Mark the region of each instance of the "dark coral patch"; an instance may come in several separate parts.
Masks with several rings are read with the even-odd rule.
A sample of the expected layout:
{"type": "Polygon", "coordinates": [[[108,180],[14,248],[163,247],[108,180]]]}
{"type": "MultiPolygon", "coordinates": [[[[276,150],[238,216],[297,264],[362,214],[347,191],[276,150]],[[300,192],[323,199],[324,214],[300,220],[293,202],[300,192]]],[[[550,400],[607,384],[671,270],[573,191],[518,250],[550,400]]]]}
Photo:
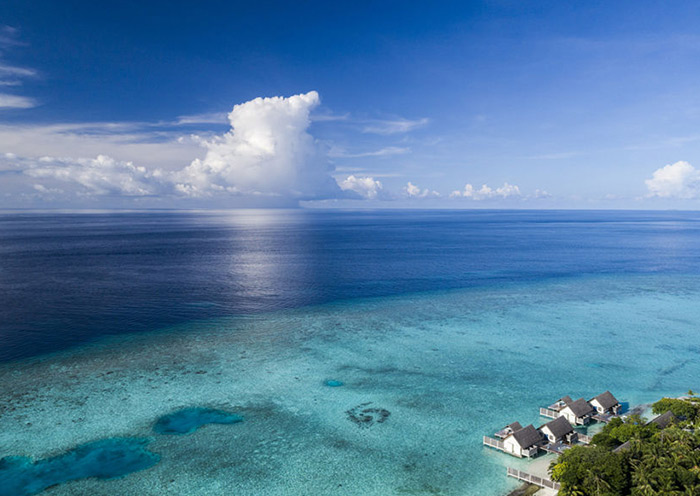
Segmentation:
{"type": "Polygon", "coordinates": [[[348,419],[357,425],[362,428],[366,428],[385,422],[391,414],[388,410],[381,408],[368,407],[372,402],[368,402],[359,405],[345,412],[348,417],[348,419]]]}
{"type": "Polygon", "coordinates": [[[0,496],[28,496],[36,494],[52,486],[74,480],[93,477],[104,479],[116,478],[151,467],[159,462],[160,456],[145,449],[150,440],[133,438],[110,438],[81,445],[61,455],[36,461],[23,457],[7,457],[0,460],[0,496]]]}
{"type": "Polygon", "coordinates": [[[207,424],[232,424],[242,422],[244,418],[234,413],[206,408],[186,408],[164,416],[158,419],[153,427],[154,431],[160,434],[171,434],[182,435],[191,433],[195,431],[200,427],[207,424]]]}

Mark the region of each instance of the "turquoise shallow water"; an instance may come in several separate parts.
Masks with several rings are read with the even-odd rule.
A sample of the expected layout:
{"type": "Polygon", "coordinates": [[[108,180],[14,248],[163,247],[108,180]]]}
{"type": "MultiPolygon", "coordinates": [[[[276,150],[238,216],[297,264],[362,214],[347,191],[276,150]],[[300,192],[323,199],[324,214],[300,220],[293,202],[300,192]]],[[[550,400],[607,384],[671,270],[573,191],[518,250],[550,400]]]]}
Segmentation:
{"type": "Polygon", "coordinates": [[[49,488],[44,494],[144,495],[167,494],[273,494],[384,495],[393,494],[500,495],[518,484],[505,478],[505,466],[523,463],[481,446],[481,437],[513,421],[541,423],[537,408],[565,394],[590,397],[608,388],[632,406],[699,387],[700,367],[700,278],[691,276],[646,275],[562,278],[553,281],[346,301],[263,314],[194,322],[146,335],[123,336],[45,357],[0,366],[0,392],[6,400],[0,407],[0,456],[53,457],[81,444],[109,437],[148,437],[149,450],[161,457],[156,465],[117,479],[80,479],[49,488]],[[186,408],[206,408],[239,414],[246,420],[234,425],[206,424],[186,436],[160,436],[151,429],[158,418],[186,408]],[[328,380],[343,382],[339,388],[326,385],[328,380]]]}

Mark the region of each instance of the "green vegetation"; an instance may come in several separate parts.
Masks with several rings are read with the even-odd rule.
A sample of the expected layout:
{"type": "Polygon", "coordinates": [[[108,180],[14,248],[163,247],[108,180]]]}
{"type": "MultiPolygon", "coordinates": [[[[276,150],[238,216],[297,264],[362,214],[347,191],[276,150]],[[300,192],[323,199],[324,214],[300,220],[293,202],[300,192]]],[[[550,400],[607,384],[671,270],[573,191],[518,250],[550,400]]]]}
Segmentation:
{"type": "Polygon", "coordinates": [[[671,411],[677,418],[662,430],[656,423],[648,423],[640,416],[631,416],[625,419],[614,419],[595,435],[590,446],[576,446],[564,452],[550,467],[551,478],[561,484],[560,494],[564,496],[643,496],[666,495],[700,496],[700,405],[692,398],[685,400],[665,398],[652,405],[653,412],[659,414],[671,411]]]}
{"type": "Polygon", "coordinates": [[[699,414],[699,408],[695,398],[689,398],[688,400],[684,400],[668,398],[663,398],[652,405],[652,411],[656,414],[661,414],[670,411],[678,417],[685,420],[694,421],[698,420],[699,414]]]}

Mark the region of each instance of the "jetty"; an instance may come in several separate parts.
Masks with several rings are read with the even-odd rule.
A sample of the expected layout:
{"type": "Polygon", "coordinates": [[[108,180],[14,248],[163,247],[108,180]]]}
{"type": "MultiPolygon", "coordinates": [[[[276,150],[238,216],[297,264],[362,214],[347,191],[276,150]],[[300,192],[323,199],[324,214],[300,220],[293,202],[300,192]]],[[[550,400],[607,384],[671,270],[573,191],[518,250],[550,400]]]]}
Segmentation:
{"type": "Polygon", "coordinates": [[[559,483],[553,481],[548,478],[544,477],[540,477],[520,470],[509,467],[507,467],[507,476],[512,477],[518,480],[536,485],[543,488],[554,489],[552,490],[558,491],[561,487],[559,483]]]}

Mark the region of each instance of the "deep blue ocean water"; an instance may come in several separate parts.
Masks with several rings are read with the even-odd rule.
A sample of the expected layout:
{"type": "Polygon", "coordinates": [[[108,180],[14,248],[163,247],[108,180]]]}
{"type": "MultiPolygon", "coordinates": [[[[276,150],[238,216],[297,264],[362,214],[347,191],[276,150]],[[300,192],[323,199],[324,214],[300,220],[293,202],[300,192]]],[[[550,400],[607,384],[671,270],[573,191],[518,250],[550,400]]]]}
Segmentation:
{"type": "Polygon", "coordinates": [[[112,213],[0,213],[0,362],[55,351],[108,335],[143,332],[193,320],[265,312],[341,300],[459,288],[484,287],[589,274],[700,273],[700,212],[572,211],[372,211],[366,212],[268,211],[262,210],[202,213],[174,212],[112,213]]]}
{"type": "Polygon", "coordinates": [[[0,483],[31,495],[52,484],[50,495],[283,495],[296,494],[364,496],[407,495],[501,496],[518,484],[504,475],[506,465],[544,474],[549,458],[525,463],[482,446],[481,438],[512,422],[542,424],[537,409],[564,395],[591,397],[609,388],[624,404],[637,405],[700,387],[700,214],[686,212],[476,211],[323,211],[280,211],[0,214],[0,483]]]}

